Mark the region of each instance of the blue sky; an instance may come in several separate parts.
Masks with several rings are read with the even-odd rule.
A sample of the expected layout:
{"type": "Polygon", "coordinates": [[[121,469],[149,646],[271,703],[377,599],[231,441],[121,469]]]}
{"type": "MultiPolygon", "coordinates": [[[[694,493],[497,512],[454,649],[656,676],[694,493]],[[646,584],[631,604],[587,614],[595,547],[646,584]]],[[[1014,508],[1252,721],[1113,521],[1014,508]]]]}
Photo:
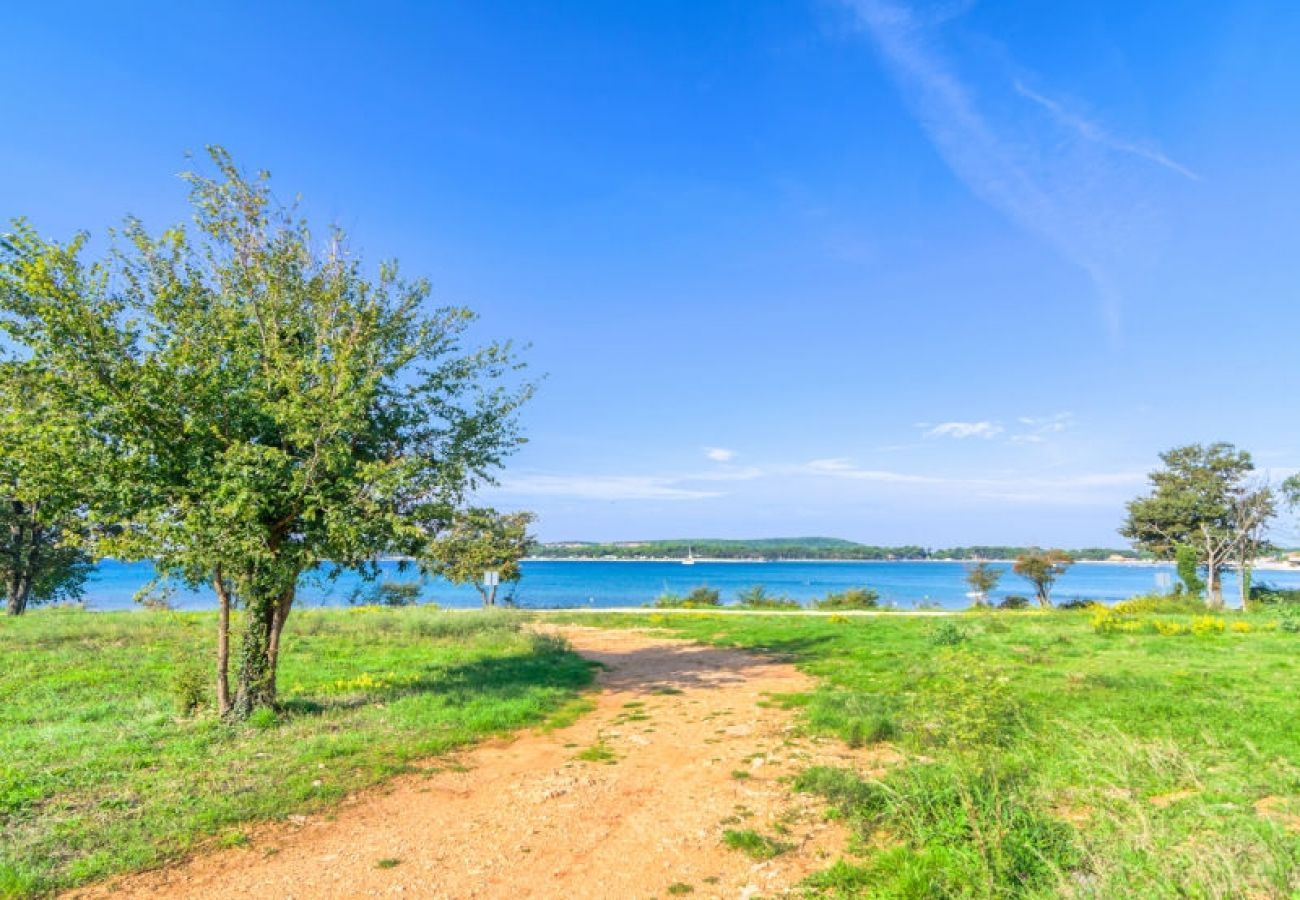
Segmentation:
{"type": "Polygon", "coordinates": [[[437,302],[469,305],[481,313],[480,334],[532,341],[529,361],[548,378],[524,418],[531,441],[503,475],[494,503],[537,510],[543,539],[827,534],[880,543],[1120,544],[1113,531],[1161,449],[1186,441],[1236,441],[1275,477],[1300,467],[1300,435],[1289,407],[1300,381],[1289,343],[1300,321],[1296,290],[1300,251],[1300,66],[1294,54],[1300,7],[1282,3],[911,2],[896,0],[741,2],[194,4],[29,4],[8,11],[0,40],[0,218],[23,214],[52,236],[108,226],[130,211],[158,227],[183,217],[183,155],[215,141],[304,197],[311,216],[343,225],[369,259],[398,257],[408,272],[432,278],[437,302]]]}

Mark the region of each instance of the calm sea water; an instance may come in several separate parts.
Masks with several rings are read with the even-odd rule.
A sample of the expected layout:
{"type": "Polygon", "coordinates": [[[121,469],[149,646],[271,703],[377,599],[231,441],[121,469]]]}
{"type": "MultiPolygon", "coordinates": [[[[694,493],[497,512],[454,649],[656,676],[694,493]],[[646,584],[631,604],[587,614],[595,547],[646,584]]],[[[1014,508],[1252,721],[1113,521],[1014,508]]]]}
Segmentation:
{"type": "MultiPolygon", "coordinates": [[[[523,577],[515,592],[519,606],[537,608],[634,606],[649,603],[664,592],[683,594],[700,584],[720,590],[725,603],[734,599],[739,590],[762,584],[770,593],[807,601],[833,591],[862,586],[878,590],[884,603],[910,608],[924,603],[957,609],[970,605],[963,579],[965,566],[955,562],[788,562],[698,563],[688,566],[674,562],[532,561],[523,563],[523,577]]],[[[1172,566],[1079,563],[1058,581],[1053,596],[1058,602],[1076,597],[1111,602],[1158,588],[1160,576],[1173,580],[1172,566]]],[[[91,609],[105,610],[134,608],[133,595],[155,576],[151,564],[108,561],[100,563],[86,594],[91,609]]],[[[306,605],[346,606],[355,591],[367,587],[356,575],[345,573],[332,580],[319,573],[303,578],[298,601],[306,605]]],[[[451,585],[440,579],[422,579],[413,572],[399,572],[397,563],[384,563],[385,579],[421,582],[421,599],[449,607],[473,607],[481,602],[472,587],[451,585]]],[[[179,588],[171,599],[178,609],[213,609],[216,598],[210,590],[190,591],[179,588]]],[[[993,596],[994,602],[1011,593],[1033,597],[1030,584],[1008,571],[993,596]]],[[[1257,572],[1256,580],[1300,589],[1300,572],[1257,572]]],[[[1235,573],[1224,582],[1230,604],[1237,601],[1235,573]]]]}

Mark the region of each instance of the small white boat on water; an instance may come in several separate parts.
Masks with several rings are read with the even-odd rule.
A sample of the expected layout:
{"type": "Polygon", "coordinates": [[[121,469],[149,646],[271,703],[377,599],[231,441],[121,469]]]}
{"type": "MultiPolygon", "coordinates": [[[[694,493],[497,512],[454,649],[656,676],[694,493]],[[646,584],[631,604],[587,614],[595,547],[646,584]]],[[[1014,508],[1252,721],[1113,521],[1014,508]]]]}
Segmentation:
{"type": "Polygon", "coordinates": [[[695,559],[693,555],[693,549],[688,545],[688,552],[686,556],[682,561],[682,565],[691,565],[695,564],[695,559]]]}

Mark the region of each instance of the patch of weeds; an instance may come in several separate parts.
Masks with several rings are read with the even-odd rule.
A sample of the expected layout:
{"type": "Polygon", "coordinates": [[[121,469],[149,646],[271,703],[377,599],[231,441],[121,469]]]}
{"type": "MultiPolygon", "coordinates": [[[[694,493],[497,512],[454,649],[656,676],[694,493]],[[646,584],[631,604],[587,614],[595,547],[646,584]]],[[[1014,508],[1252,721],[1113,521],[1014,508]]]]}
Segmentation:
{"type": "Polygon", "coordinates": [[[681,895],[693,893],[694,889],[692,885],[682,882],[676,882],[666,887],[666,892],[671,895],[681,895]]]}
{"type": "Polygon", "coordinates": [[[978,762],[913,765],[894,770],[879,782],[866,782],[849,770],[821,767],[806,770],[797,780],[798,789],[819,794],[838,807],[863,841],[882,828],[901,842],[871,855],[863,868],[845,867],[832,876],[850,884],[871,884],[871,896],[966,896],[971,885],[982,885],[984,896],[1020,896],[1049,890],[1058,874],[1075,866],[1080,859],[1070,826],[1047,814],[1021,774],[991,759],[978,762]]]}
{"type": "Polygon", "coordinates": [[[221,836],[217,843],[219,847],[226,849],[248,846],[250,840],[247,834],[241,831],[231,831],[221,836]]]}
{"type": "Polygon", "coordinates": [[[753,776],[749,771],[740,769],[731,771],[731,778],[738,780],[744,780],[749,779],[753,776]]]}
{"type": "Polygon", "coordinates": [[[595,709],[595,704],[593,700],[584,697],[571,700],[560,707],[548,717],[541,727],[544,732],[549,732],[567,727],[575,723],[579,718],[595,709]]]}
{"type": "Polygon", "coordinates": [[[397,858],[383,858],[376,862],[375,867],[379,869],[390,869],[394,868],[400,864],[401,860],[397,858]]]}
{"type": "Polygon", "coordinates": [[[930,634],[930,642],[936,646],[956,646],[966,641],[968,636],[965,630],[954,622],[944,621],[933,628],[930,634]]]}
{"type": "Polygon", "coordinates": [[[679,695],[684,693],[684,690],[669,686],[660,686],[653,689],[651,693],[655,695],[679,695]]]}
{"type": "Polygon", "coordinates": [[[640,701],[632,701],[623,704],[623,708],[628,709],[638,709],[644,707],[644,702],[640,701]]]}
{"type": "Polygon", "coordinates": [[[274,728],[279,724],[279,716],[275,709],[268,707],[259,707],[250,714],[247,719],[247,724],[251,727],[257,730],[268,730],[274,728]]]}
{"type": "Polygon", "coordinates": [[[751,829],[743,830],[729,830],[723,833],[723,842],[729,848],[743,852],[753,860],[760,861],[771,859],[791,849],[791,845],[776,840],[751,829]]]}
{"type": "Polygon", "coordinates": [[[577,753],[575,759],[590,762],[596,762],[608,764],[614,764],[617,760],[616,753],[602,740],[577,753]]]}

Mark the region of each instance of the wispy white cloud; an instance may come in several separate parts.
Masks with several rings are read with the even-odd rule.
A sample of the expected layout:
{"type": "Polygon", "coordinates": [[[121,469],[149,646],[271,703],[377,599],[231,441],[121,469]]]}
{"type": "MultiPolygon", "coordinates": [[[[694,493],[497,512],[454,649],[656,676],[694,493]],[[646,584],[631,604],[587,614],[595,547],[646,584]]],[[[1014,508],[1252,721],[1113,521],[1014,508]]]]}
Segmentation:
{"type": "Polygon", "coordinates": [[[1201,176],[1186,166],[1172,159],[1154,145],[1125,140],[1114,135],[1101,125],[1081,115],[1066,108],[1063,104],[1029,88],[1020,81],[1016,81],[1013,86],[1017,93],[1046,110],[1058,123],[1071,129],[1084,139],[1114,150],[1141,158],[1167,169],[1192,181],[1201,181],[1201,176]]]}
{"type": "Polygon", "coordinates": [[[704,447],[704,453],[708,459],[718,462],[726,463],[735,459],[737,455],[736,451],[731,449],[719,447],[704,447]]]}
{"type": "Polygon", "coordinates": [[[1011,443],[1027,444],[1046,443],[1051,436],[1063,433],[1070,429],[1074,421],[1073,413],[1062,412],[1050,416],[1042,417],[1032,417],[1022,416],[1017,419],[1018,430],[1009,436],[1011,443]]]}
{"type": "Polygon", "coordinates": [[[806,474],[857,482],[871,482],[884,485],[900,485],[925,490],[924,496],[950,503],[959,503],[973,499],[1048,505],[1114,505],[1118,493],[1131,491],[1145,483],[1145,474],[1139,471],[1089,472],[1054,475],[1025,475],[1017,473],[994,477],[932,476],[863,468],[845,457],[807,462],[798,470],[806,474]]]}
{"type": "Polygon", "coordinates": [[[965,422],[961,421],[952,421],[938,424],[928,428],[925,433],[925,437],[932,438],[940,438],[944,437],[958,439],[976,438],[989,439],[995,437],[1003,432],[1004,428],[1000,425],[990,421],[965,422]]]}
{"type": "Polygon", "coordinates": [[[509,495],[563,497],[575,499],[603,501],[634,500],[697,500],[717,497],[723,495],[719,491],[682,487],[679,479],[668,477],[628,475],[555,475],[536,474],[503,479],[496,490],[509,495]]]}
{"type": "Polygon", "coordinates": [[[900,473],[886,470],[865,469],[858,466],[845,457],[813,460],[800,467],[796,467],[794,471],[812,475],[827,476],[851,480],[893,484],[916,484],[935,483],[940,480],[929,476],[900,473]]]}
{"type": "MultiPolygon", "coordinates": [[[[1121,324],[1119,283],[1127,268],[1148,253],[1155,234],[1151,205],[1141,198],[1142,174],[1126,171],[1121,158],[1138,158],[1193,173],[1138,141],[1122,141],[1063,108],[1046,123],[1041,117],[1009,116],[1003,103],[988,103],[969,80],[963,79],[954,57],[944,51],[939,27],[964,9],[964,5],[944,10],[942,15],[921,16],[902,3],[889,0],[843,0],[866,30],[930,140],[949,168],[976,196],[1046,243],[1089,276],[1112,343],[1118,343],[1121,324]]],[[[1014,84],[983,84],[984,92],[1014,91],[1014,84]]]]}

